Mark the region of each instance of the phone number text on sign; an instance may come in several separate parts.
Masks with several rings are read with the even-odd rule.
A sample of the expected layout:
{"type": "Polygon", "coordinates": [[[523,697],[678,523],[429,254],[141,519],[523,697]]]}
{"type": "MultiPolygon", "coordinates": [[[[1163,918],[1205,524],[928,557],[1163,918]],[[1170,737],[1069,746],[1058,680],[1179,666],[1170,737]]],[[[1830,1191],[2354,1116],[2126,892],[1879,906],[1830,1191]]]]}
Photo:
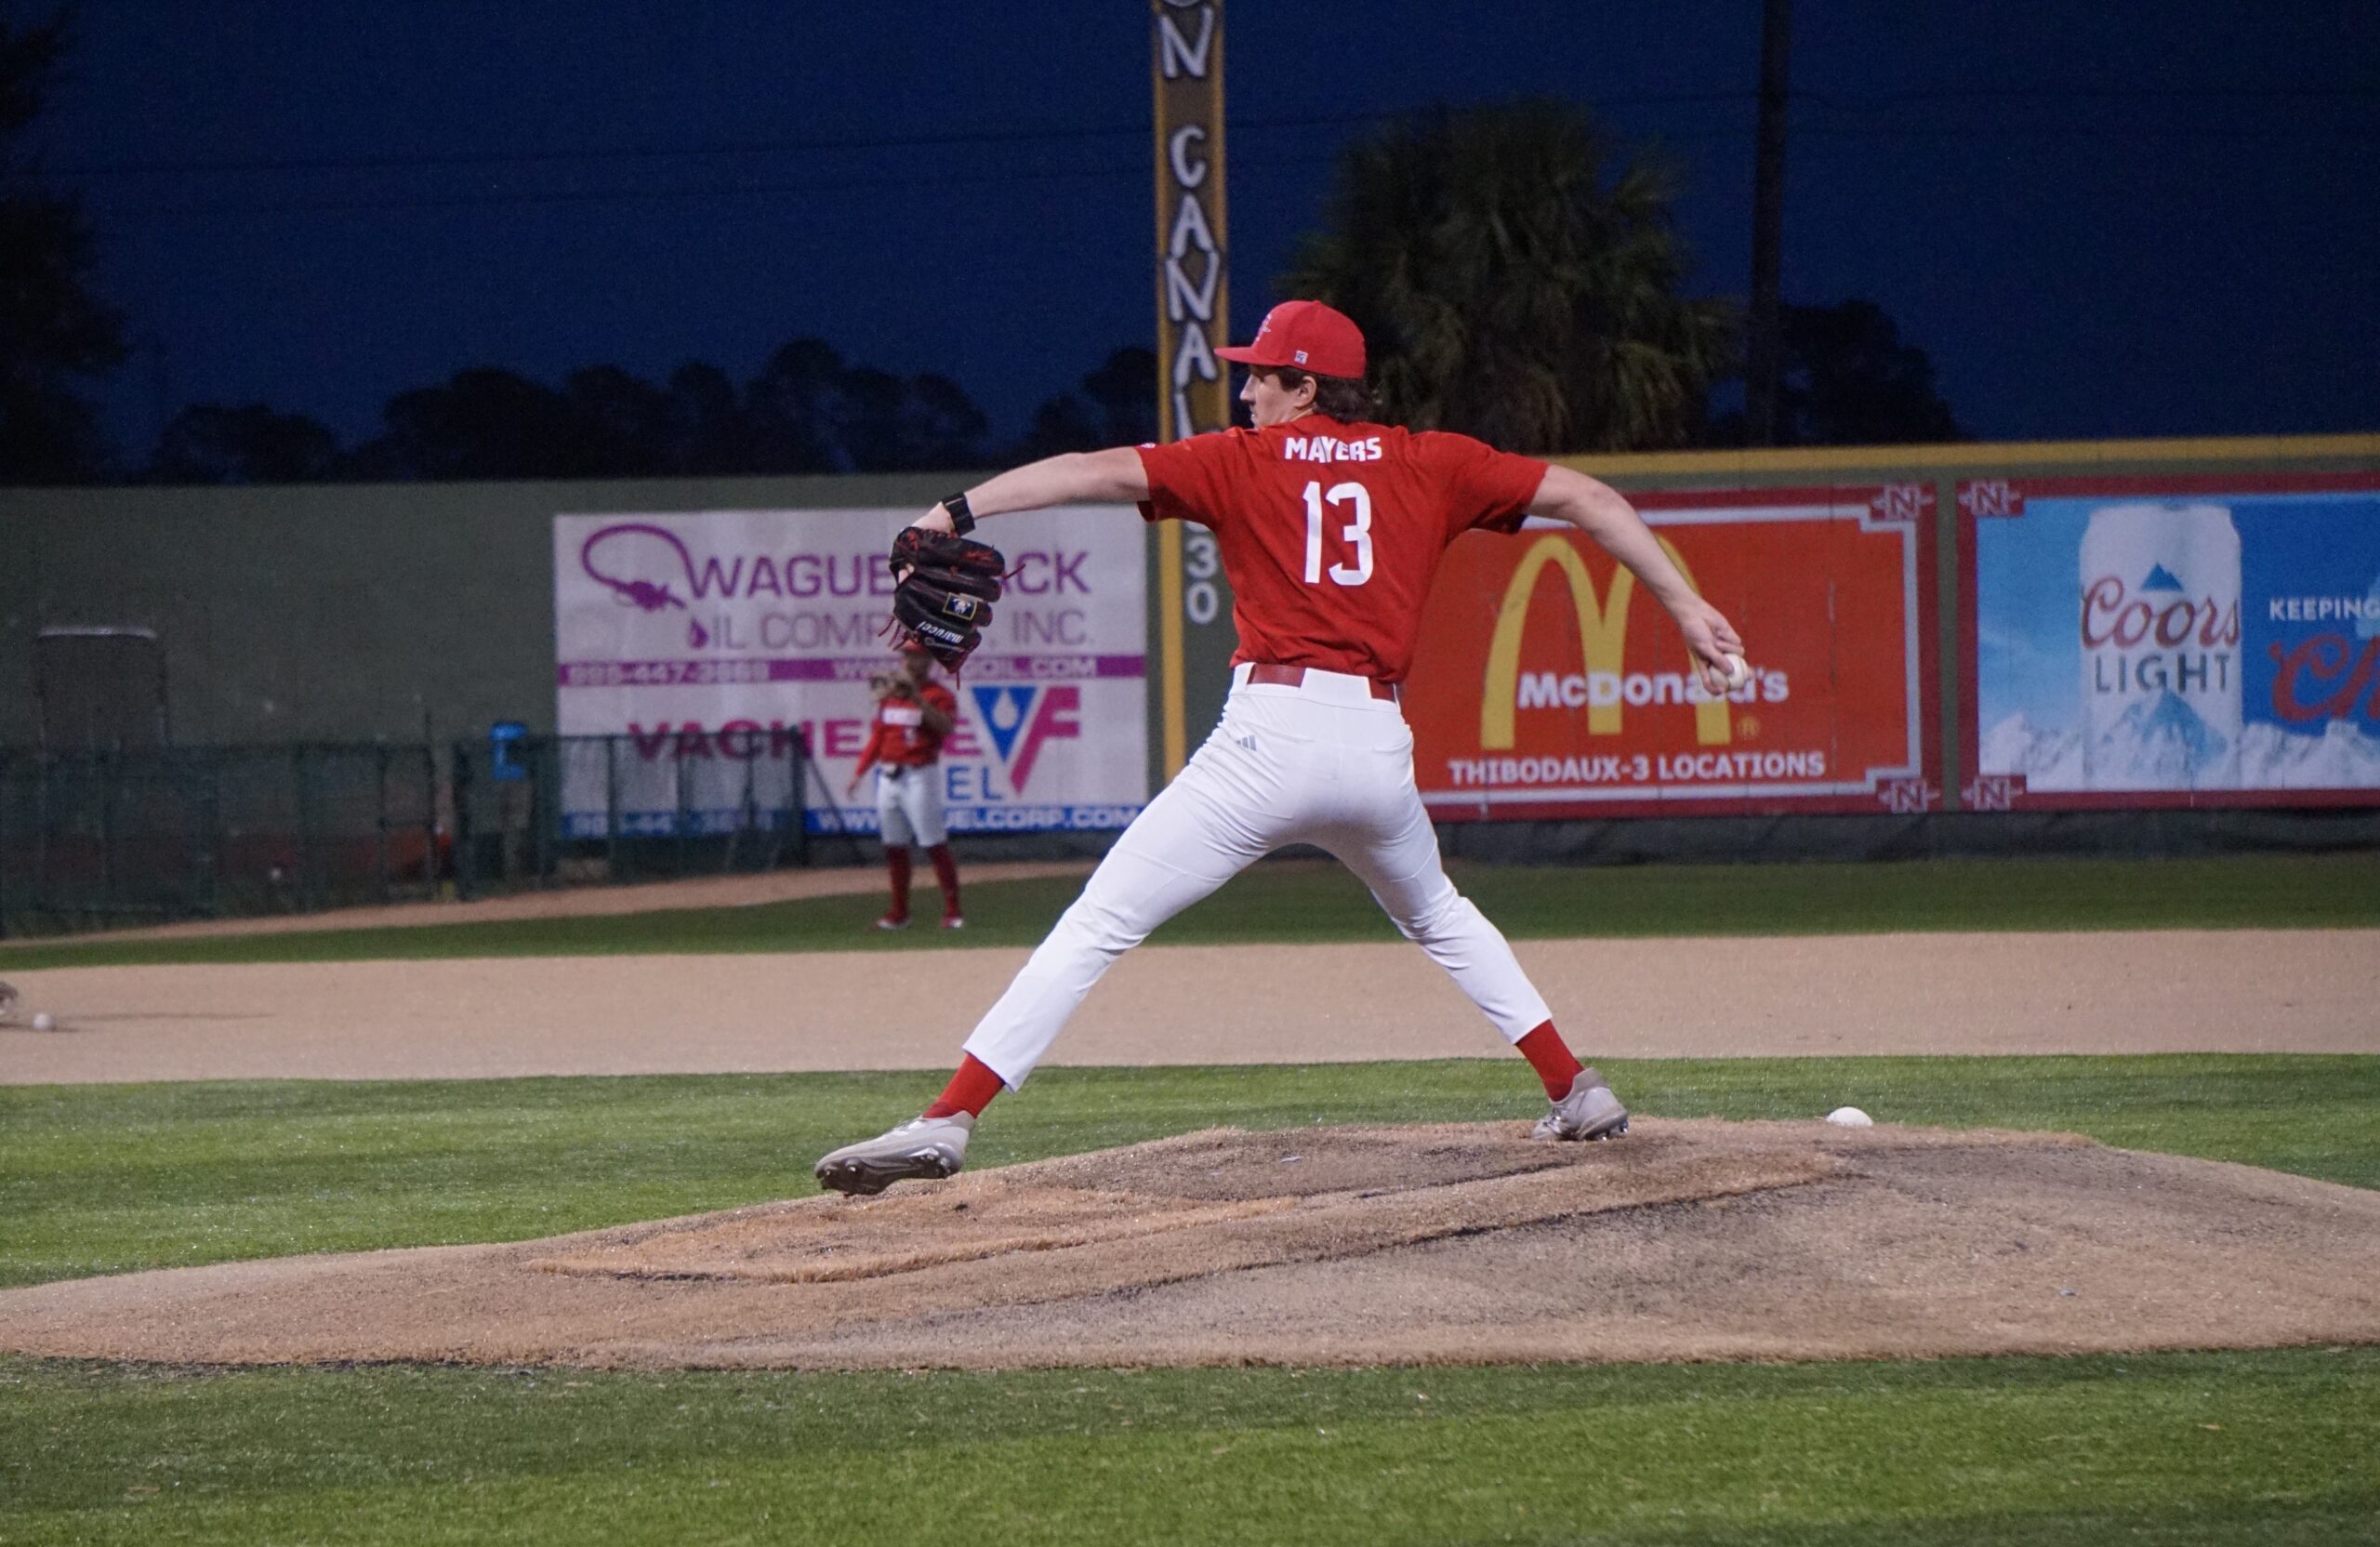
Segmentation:
{"type": "Polygon", "coordinates": [[[766,682],[771,680],[769,662],[762,660],[708,661],[576,662],[561,670],[561,686],[575,688],[622,686],[712,685],[766,682]]]}

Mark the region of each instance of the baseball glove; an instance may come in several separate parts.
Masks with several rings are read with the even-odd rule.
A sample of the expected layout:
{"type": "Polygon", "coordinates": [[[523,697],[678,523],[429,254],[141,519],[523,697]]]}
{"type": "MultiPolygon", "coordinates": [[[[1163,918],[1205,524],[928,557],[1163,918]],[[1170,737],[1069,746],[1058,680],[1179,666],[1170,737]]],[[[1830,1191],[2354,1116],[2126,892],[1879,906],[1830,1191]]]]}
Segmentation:
{"type": "Polygon", "coordinates": [[[893,622],[904,636],[914,641],[946,669],[956,673],[982,641],[982,630],[993,619],[995,603],[1003,594],[1004,558],[998,549],[975,540],[912,526],[896,535],[890,560],[898,580],[893,599],[893,622]]]}

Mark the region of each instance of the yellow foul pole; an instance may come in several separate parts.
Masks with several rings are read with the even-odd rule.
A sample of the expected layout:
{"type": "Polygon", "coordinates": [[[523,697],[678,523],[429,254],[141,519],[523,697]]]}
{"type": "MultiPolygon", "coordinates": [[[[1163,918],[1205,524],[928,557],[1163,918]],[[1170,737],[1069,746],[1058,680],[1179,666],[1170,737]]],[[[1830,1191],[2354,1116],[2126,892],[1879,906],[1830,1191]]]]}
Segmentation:
{"type": "MultiPolygon", "coordinates": [[[[1228,340],[1224,187],[1222,0],[1151,0],[1154,107],[1159,421],[1161,438],[1170,442],[1230,424],[1229,378],[1212,351],[1228,340]]],[[[1159,678],[1163,773],[1169,780],[1187,760],[1184,620],[1213,621],[1216,587],[1195,576],[1186,588],[1182,523],[1168,521],[1157,526],[1159,678]]],[[[1195,567],[1212,572],[1210,536],[1193,537],[1204,549],[1195,567]]]]}

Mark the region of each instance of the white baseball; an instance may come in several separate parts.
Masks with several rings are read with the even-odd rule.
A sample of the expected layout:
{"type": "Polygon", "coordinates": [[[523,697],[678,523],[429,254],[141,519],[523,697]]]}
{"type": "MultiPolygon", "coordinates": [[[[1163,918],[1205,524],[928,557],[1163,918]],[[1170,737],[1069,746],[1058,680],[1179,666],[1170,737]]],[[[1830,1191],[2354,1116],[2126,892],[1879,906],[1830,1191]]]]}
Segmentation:
{"type": "Polygon", "coordinates": [[[55,1029],[55,1019],[50,1013],[46,1012],[36,1013],[32,1019],[32,1028],[37,1032],[48,1032],[55,1029]]]}
{"type": "Polygon", "coordinates": [[[1723,696],[1744,685],[1751,679],[1751,669],[1742,656],[1730,653],[1722,653],[1723,666],[1713,666],[1704,662],[1697,662],[1702,686],[1713,697],[1723,696]]]}
{"type": "Polygon", "coordinates": [[[1872,1118],[1863,1111],[1856,1107],[1847,1105],[1839,1107],[1827,1115],[1825,1121],[1835,1126],[1849,1128],[1870,1128],[1874,1126],[1872,1118]]]}

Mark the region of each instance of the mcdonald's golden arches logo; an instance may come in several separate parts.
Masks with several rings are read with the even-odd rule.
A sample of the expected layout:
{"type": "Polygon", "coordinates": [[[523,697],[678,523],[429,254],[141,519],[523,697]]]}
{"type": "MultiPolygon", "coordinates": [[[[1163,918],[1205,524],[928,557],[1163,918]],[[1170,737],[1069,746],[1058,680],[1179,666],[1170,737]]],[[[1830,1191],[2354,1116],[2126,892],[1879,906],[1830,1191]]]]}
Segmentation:
{"type": "MultiPolygon", "coordinates": [[[[1537,580],[1549,564],[1562,570],[1576,614],[1589,682],[1600,675],[1618,681],[1624,676],[1626,624],[1636,584],[1633,573],[1617,564],[1608,597],[1598,599],[1591,574],[1576,547],[1563,535],[1548,534],[1532,545],[1515,566],[1500,605],[1485,669],[1479,742],[1482,750],[1506,750],[1514,747],[1521,647],[1537,580]]],[[[1695,705],[1697,742],[1703,746],[1726,746],[1732,739],[1730,707],[1725,698],[1707,698],[1695,705]]],[[[1620,734],[1624,704],[1619,695],[1591,696],[1587,707],[1587,733],[1594,737],[1620,734]]],[[[1698,593],[1700,589],[1685,560],[1666,537],[1656,532],[1656,539],[1698,593]]]]}

